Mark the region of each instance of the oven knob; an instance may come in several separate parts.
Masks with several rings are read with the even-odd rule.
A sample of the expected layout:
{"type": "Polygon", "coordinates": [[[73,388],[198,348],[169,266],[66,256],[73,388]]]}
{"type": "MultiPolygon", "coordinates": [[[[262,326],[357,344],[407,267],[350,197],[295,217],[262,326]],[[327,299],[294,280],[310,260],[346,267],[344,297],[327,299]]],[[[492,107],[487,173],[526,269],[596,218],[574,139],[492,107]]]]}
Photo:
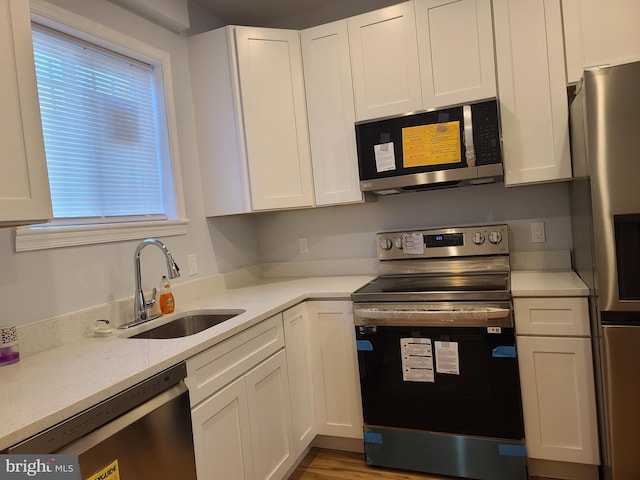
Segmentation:
{"type": "Polygon", "coordinates": [[[481,232],[474,232],[472,236],[472,240],[474,244],[479,245],[483,244],[485,240],[485,237],[483,233],[481,232]]]}
{"type": "Polygon", "coordinates": [[[502,238],[502,236],[500,232],[496,231],[492,231],[489,235],[489,241],[493,244],[497,244],[501,242],[502,238]]]}
{"type": "Polygon", "coordinates": [[[390,239],[386,238],[382,238],[380,241],[380,248],[383,250],[390,250],[393,245],[392,241],[390,239]]]}

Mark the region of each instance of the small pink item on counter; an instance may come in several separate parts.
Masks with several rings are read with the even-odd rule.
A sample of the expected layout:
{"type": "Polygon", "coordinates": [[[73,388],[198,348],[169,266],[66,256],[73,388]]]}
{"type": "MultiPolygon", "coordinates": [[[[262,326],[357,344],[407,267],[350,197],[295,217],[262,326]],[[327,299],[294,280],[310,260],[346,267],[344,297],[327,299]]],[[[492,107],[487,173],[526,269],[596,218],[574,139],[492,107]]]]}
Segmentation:
{"type": "Polygon", "coordinates": [[[8,326],[6,327],[0,327],[0,366],[14,363],[19,360],[19,353],[18,346],[17,331],[15,326],[8,326]]]}

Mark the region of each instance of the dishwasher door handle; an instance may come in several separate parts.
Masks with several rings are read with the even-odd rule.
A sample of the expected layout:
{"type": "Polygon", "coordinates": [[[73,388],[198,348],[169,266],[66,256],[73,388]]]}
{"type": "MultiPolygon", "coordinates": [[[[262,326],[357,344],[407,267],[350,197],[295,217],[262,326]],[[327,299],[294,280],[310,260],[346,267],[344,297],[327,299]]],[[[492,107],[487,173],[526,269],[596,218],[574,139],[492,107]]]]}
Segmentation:
{"type": "Polygon", "coordinates": [[[354,308],[354,318],[356,326],[453,326],[472,326],[487,327],[491,326],[512,327],[513,323],[511,309],[496,307],[479,307],[477,308],[445,309],[432,308],[417,309],[354,308]]]}

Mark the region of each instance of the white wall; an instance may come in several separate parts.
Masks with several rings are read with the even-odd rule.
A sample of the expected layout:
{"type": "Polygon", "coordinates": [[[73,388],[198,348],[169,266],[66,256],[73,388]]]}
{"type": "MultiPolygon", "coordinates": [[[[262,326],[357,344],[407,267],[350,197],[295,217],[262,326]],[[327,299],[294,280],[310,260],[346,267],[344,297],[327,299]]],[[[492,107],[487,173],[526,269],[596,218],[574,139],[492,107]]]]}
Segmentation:
{"type": "MultiPolygon", "coordinates": [[[[189,73],[186,39],[138,17],[132,13],[104,0],[52,0],[52,4],[67,9],[171,53],[180,151],[187,217],[190,221],[187,235],[162,238],[182,268],[183,276],[175,282],[184,282],[195,278],[188,275],[187,254],[196,253],[200,275],[204,276],[224,272],[259,263],[257,232],[254,220],[246,218],[229,218],[207,221],[204,216],[189,73]]],[[[13,228],[0,229],[0,303],[3,307],[0,320],[17,324],[24,324],[131,296],[134,289],[133,256],[137,241],[16,253],[13,244],[13,228]]],[[[150,289],[158,283],[165,267],[158,249],[151,247],[143,251],[143,278],[146,287],[150,289]]]]}
{"type": "Polygon", "coordinates": [[[569,250],[572,246],[568,183],[552,184],[507,188],[502,184],[495,184],[379,197],[378,202],[277,213],[261,214],[258,221],[261,259],[264,263],[294,261],[359,258],[376,258],[375,233],[383,231],[501,223],[507,223],[510,228],[510,246],[512,251],[569,250]],[[530,243],[530,225],[532,221],[544,221],[546,228],[546,243],[530,243]],[[308,237],[309,253],[301,255],[298,251],[298,237],[308,237]]]}

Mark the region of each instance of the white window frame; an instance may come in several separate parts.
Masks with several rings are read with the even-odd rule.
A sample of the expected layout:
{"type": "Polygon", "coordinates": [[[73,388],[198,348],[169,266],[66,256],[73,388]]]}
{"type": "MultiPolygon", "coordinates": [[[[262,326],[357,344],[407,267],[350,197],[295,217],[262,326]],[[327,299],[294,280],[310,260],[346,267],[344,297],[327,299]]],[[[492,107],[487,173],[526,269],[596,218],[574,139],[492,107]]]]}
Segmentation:
{"type": "MultiPolygon", "coordinates": [[[[58,7],[39,0],[31,0],[31,15],[32,21],[154,66],[154,72],[161,76],[164,94],[168,140],[161,147],[171,163],[175,203],[174,211],[167,213],[168,219],[128,222],[113,222],[96,224],[68,225],[68,221],[55,219],[44,226],[34,226],[16,227],[15,251],[26,251],[69,246],[103,243],[144,238],[186,234],[189,221],[186,216],[181,173],[170,54],[101,24],[58,7]]],[[[168,161],[163,168],[169,168],[168,161]]]]}

